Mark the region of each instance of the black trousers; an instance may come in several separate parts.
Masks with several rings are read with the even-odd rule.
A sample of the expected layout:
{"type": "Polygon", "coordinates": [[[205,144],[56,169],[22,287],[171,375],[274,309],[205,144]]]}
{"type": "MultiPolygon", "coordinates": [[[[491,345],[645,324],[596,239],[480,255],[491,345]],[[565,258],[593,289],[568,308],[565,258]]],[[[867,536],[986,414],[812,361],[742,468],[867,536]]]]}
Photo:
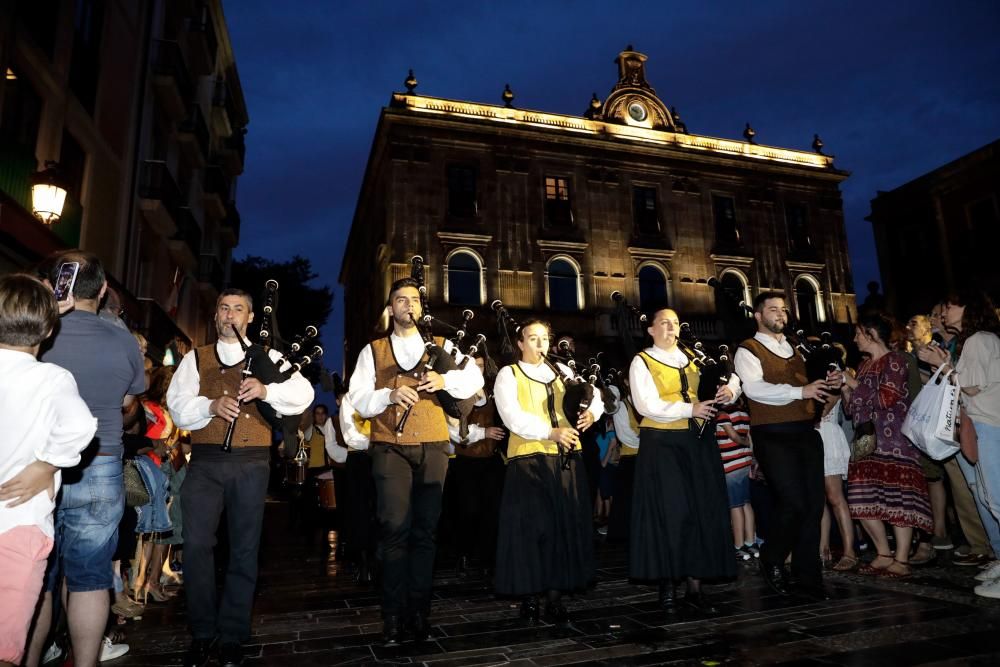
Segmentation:
{"type": "Polygon", "coordinates": [[[440,514],[443,488],[448,466],[447,443],[432,443],[413,445],[396,445],[385,443],[371,443],[372,470],[378,499],[378,517],[380,529],[380,551],[382,563],[382,617],[416,613],[429,613],[435,553],[435,531],[440,514]]]}
{"type": "Polygon", "coordinates": [[[453,485],[456,516],[455,537],[459,555],[477,558],[483,566],[492,566],[495,558],[500,504],[505,468],[498,454],[481,458],[457,456],[451,461],[448,473],[449,484],[453,485]]]}
{"type": "Polygon", "coordinates": [[[792,554],[791,573],[803,584],[816,585],[822,581],[822,567],[819,554],[820,526],[825,500],[824,477],[824,455],[822,441],[818,432],[809,424],[794,428],[751,427],[755,455],[763,472],[772,497],[773,504],[769,530],[761,551],[761,559],[768,565],[783,565],[788,555],[792,554]]]}
{"type": "Polygon", "coordinates": [[[189,625],[195,639],[209,639],[219,636],[222,642],[244,642],[250,635],[252,605],[256,582],[258,554],[269,472],[269,451],[267,447],[235,448],[228,455],[215,445],[195,445],[181,495],[184,545],[185,587],[189,625]],[[214,550],[222,510],[226,512],[229,543],[229,557],[221,600],[217,601],[214,550]]]}
{"type": "MultiPolygon", "coordinates": [[[[344,477],[345,481],[344,506],[341,505],[341,499],[338,495],[338,513],[346,544],[348,557],[353,560],[358,560],[363,552],[370,557],[374,557],[378,536],[376,513],[376,493],[372,473],[372,460],[369,452],[351,450],[348,455],[344,477]]],[[[338,492],[340,481],[336,481],[337,488],[338,492]]]]}

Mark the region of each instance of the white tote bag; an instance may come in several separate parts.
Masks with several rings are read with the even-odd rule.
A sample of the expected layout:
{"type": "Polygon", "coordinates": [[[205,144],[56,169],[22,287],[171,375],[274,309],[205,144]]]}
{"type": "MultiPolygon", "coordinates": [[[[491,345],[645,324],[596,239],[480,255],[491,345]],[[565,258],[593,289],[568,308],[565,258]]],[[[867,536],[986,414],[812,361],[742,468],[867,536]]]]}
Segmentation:
{"type": "Polygon", "coordinates": [[[957,405],[959,389],[948,381],[950,371],[942,376],[940,367],[919,392],[911,405],[904,422],[901,431],[919,449],[935,460],[943,460],[959,452],[959,447],[954,438],[954,424],[957,417],[957,405]],[[947,436],[942,438],[938,434],[939,425],[947,436]],[[952,430],[948,433],[947,424],[950,418],[952,430]]]}

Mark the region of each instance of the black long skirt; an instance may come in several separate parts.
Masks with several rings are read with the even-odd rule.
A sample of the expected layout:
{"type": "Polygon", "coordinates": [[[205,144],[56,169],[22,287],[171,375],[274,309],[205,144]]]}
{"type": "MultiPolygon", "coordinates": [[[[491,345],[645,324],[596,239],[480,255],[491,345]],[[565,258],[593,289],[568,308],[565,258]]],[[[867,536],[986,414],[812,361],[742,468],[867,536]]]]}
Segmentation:
{"type": "Polygon", "coordinates": [[[549,590],[571,591],[584,588],[595,576],[590,495],[584,466],[579,454],[571,456],[569,470],[561,470],[560,457],[537,455],[511,460],[507,467],[501,504],[496,563],[495,586],[498,595],[517,596],[539,593],[549,590]]]}
{"type": "Polygon", "coordinates": [[[632,504],[635,470],[637,456],[622,456],[619,463],[614,498],[611,507],[606,538],[607,543],[628,545],[631,522],[632,504]]]}
{"type": "Polygon", "coordinates": [[[736,569],[724,472],[713,431],[709,428],[700,439],[693,429],[671,431],[641,428],[633,491],[629,557],[630,575],[633,579],[646,580],[678,579],[689,577],[709,579],[735,577],[736,569]]]}

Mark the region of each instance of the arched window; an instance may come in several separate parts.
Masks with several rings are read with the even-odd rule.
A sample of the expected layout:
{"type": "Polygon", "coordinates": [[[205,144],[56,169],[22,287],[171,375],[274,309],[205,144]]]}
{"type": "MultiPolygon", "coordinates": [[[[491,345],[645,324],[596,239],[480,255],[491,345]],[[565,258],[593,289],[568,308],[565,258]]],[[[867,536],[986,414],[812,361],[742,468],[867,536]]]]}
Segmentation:
{"type": "Polygon", "coordinates": [[[821,322],[825,321],[825,314],[818,282],[812,276],[802,275],[797,278],[794,284],[796,309],[800,323],[807,328],[814,328],[821,322]]]}
{"type": "Polygon", "coordinates": [[[567,312],[579,310],[582,306],[580,290],[579,269],[567,258],[555,258],[549,262],[547,269],[547,298],[549,308],[554,311],[567,312]]]}
{"type": "Polygon", "coordinates": [[[648,312],[654,308],[663,308],[669,306],[669,300],[666,275],[654,265],[648,264],[640,268],[638,275],[639,289],[639,306],[642,311],[648,312]]]}
{"type": "Polygon", "coordinates": [[[734,312],[738,310],[743,316],[750,317],[749,313],[739,305],[741,302],[751,306],[751,301],[748,288],[747,283],[743,275],[734,270],[728,270],[722,273],[720,281],[722,290],[727,298],[730,302],[729,304],[717,304],[718,307],[732,308],[734,312]]]}
{"type": "Polygon", "coordinates": [[[478,257],[470,251],[459,250],[452,253],[447,263],[446,299],[448,303],[456,305],[479,305],[483,302],[482,297],[482,266],[478,257]]]}

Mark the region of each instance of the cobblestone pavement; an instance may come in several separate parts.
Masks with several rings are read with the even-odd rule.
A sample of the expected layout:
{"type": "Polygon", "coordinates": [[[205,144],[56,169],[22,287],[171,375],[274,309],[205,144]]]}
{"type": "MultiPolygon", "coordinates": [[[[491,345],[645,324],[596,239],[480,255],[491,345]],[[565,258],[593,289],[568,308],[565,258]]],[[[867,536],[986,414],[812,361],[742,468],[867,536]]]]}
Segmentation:
{"type": "MultiPolygon", "coordinates": [[[[920,568],[907,580],[829,573],[825,580],[835,599],[823,602],[771,593],[753,567],[745,567],[735,582],[705,587],[720,610],[711,618],[684,611],[672,620],[657,610],[655,588],[628,584],[623,549],[600,545],[598,583],[591,591],[566,599],[573,623],[565,628],[543,623],[533,627],[517,619],[517,601],[496,599],[485,576],[458,577],[446,553],[439,558],[432,617],[433,631],[429,641],[383,648],[376,594],[354,583],[349,571],[332,557],[330,546],[317,541],[311,546],[290,528],[288,504],[271,502],[268,508],[253,629],[246,664],[305,667],[317,665],[394,664],[446,666],[485,665],[648,665],[671,664],[718,665],[1000,665],[1000,601],[980,598],[971,593],[977,569],[952,565],[946,551],[940,560],[948,563],[920,568]]],[[[142,619],[127,626],[130,654],[107,665],[178,665],[189,640],[185,625],[184,601],[182,595],[169,602],[149,605],[142,619]]]]}

